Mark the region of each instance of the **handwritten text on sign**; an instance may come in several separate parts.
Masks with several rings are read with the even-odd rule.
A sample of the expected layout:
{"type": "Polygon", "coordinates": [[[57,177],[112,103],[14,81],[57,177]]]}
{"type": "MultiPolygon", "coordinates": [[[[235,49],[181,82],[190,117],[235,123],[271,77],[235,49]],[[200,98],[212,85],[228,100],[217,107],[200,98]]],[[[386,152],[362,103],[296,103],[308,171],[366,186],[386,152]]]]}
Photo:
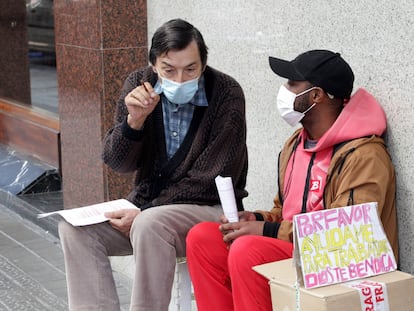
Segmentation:
{"type": "Polygon", "coordinates": [[[317,287],[361,278],[396,270],[396,264],[394,255],[380,223],[376,209],[377,203],[367,203],[363,204],[325,210],[296,215],[294,219],[295,231],[300,257],[305,286],[307,288],[317,287]]]}

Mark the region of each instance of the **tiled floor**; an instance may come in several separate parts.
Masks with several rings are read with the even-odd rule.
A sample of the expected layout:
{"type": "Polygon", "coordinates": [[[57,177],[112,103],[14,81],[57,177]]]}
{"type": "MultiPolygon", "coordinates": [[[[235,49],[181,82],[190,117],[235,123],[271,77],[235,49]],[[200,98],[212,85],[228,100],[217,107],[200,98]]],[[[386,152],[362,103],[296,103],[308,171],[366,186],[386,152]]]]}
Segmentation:
{"type": "Polygon", "coordinates": [[[1,205],[0,206],[0,247],[1,251],[0,260],[0,310],[67,310],[67,302],[63,256],[58,240],[52,235],[38,228],[28,221],[1,205]]]}
{"type": "MultiPolygon", "coordinates": [[[[0,203],[0,310],[21,311],[44,311],[51,310],[56,311],[68,309],[63,255],[59,240],[54,235],[21,216],[0,203]]],[[[118,273],[114,273],[118,292],[122,306],[122,310],[129,310],[130,282],[118,273]]]]}

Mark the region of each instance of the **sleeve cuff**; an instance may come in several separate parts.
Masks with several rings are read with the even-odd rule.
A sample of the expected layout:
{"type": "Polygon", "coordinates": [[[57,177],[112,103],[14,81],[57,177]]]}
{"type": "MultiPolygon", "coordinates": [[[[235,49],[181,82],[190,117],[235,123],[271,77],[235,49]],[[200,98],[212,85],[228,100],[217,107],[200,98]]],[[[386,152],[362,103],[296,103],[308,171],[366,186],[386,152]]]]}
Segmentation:
{"type": "Polygon", "coordinates": [[[152,202],[148,202],[140,206],[141,211],[145,210],[146,209],[150,208],[154,206],[152,202]]]}
{"type": "Polygon", "coordinates": [[[275,222],[265,222],[263,230],[263,236],[271,237],[276,238],[278,233],[279,227],[280,229],[280,224],[275,222]]]}
{"type": "Polygon", "coordinates": [[[263,215],[257,212],[254,212],[254,216],[255,215],[257,221],[264,221],[264,219],[263,215]]]}
{"type": "Polygon", "coordinates": [[[122,135],[127,138],[134,141],[138,141],[142,139],[144,135],[143,134],[143,129],[137,130],[134,129],[129,126],[127,122],[127,118],[125,118],[121,126],[122,135]]]}

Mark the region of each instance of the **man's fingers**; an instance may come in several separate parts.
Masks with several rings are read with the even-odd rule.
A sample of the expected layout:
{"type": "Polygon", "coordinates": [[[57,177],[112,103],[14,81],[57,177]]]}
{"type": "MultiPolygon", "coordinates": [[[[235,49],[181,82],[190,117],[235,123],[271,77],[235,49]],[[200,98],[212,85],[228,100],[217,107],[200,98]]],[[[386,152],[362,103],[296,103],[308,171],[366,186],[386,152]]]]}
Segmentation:
{"type": "Polygon", "coordinates": [[[132,92],[128,94],[125,100],[126,105],[129,106],[145,107],[149,105],[150,101],[152,101],[152,100],[149,94],[145,95],[142,95],[144,94],[138,92],[132,91],[132,92]]]}
{"type": "Polygon", "coordinates": [[[106,218],[113,218],[113,212],[105,212],[104,215],[106,218]]]}
{"type": "Polygon", "coordinates": [[[220,225],[219,228],[219,229],[221,232],[232,231],[239,229],[240,226],[239,223],[235,222],[233,223],[225,223],[220,225]]]}
{"type": "Polygon", "coordinates": [[[220,218],[220,222],[223,224],[228,223],[228,219],[224,216],[226,215],[222,215],[220,218]]]}
{"type": "Polygon", "coordinates": [[[118,219],[123,217],[124,215],[125,217],[126,211],[124,210],[118,210],[110,212],[105,212],[104,215],[105,217],[113,219],[118,219]]]}
{"type": "Polygon", "coordinates": [[[223,237],[223,241],[226,243],[230,243],[237,238],[242,235],[238,230],[231,230],[233,231],[228,231],[223,237]]]}

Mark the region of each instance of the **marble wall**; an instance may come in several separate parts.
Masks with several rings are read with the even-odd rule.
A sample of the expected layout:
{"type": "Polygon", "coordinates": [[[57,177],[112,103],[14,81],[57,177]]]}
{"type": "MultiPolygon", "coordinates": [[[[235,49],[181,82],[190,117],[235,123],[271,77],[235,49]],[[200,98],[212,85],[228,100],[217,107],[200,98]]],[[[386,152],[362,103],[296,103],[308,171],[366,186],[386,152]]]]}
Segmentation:
{"type": "Polygon", "coordinates": [[[99,202],[123,196],[131,190],[131,176],[119,175],[108,170],[101,162],[102,139],[112,123],[116,100],[127,74],[137,68],[147,64],[147,24],[145,0],[106,0],[96,1],[54,0],[59,109],[61,132],[61,146],[64,204],[66,208],[99,202]]]}

